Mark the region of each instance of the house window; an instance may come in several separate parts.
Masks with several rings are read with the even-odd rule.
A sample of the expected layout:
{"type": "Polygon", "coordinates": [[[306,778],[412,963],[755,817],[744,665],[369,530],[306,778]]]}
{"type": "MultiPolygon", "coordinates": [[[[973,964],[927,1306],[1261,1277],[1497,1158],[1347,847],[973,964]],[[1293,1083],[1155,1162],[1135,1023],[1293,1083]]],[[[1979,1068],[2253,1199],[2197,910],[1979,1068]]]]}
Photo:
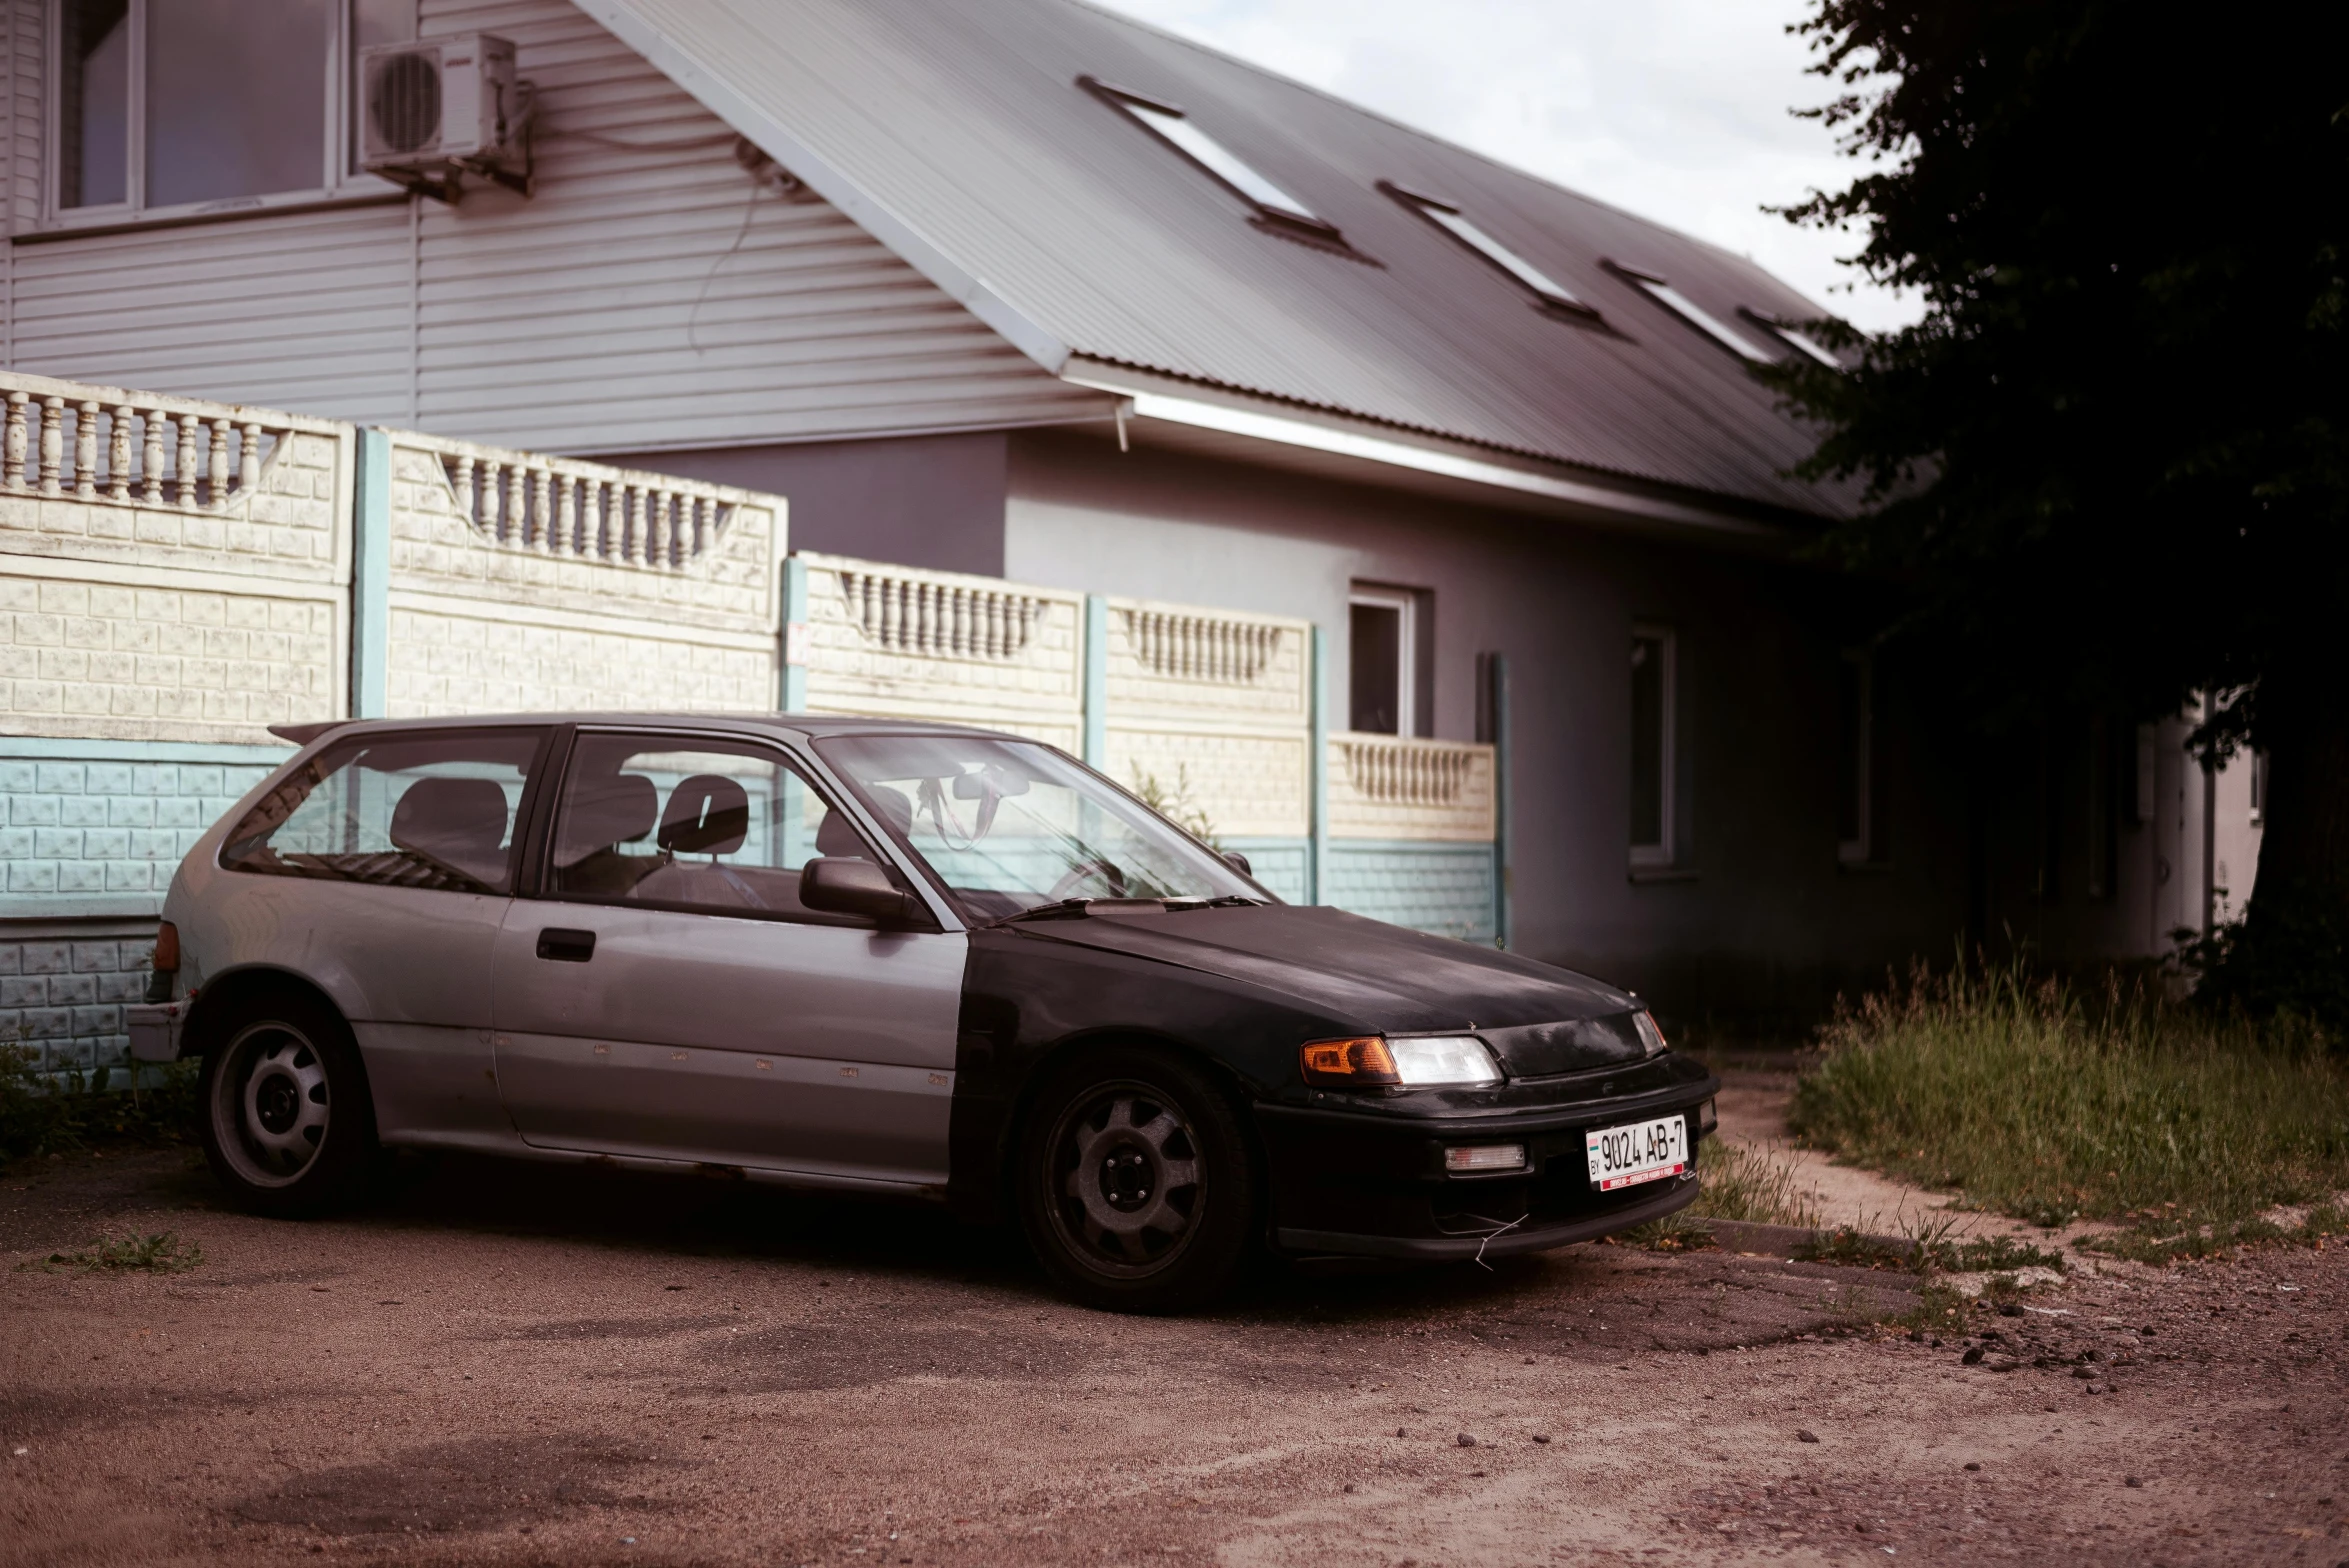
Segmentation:
{"type": "Polygon", "coordinates": [[[1630,646],[1631,766],[1630,857],[1633,867],[1667,867],[1674,862],[1676,689],[1676,636],[1670,629],[1642,625],[1633,629],[1630,646]]]}
{"type": "Polygon", "coordinates": [[[1086,77],[1079,77],[1078,84],[1115,107],[1253,207],[1257,222],[1343,246],[1344,242],[1337,228],[1225,145],[1178,107],[1086,77]]]}
{"type": "Polygon", "coordinates": [[[2266,751],[2255,749],[2249,754],[2249,824],[2255,827],[2263,826],[2268,788],[2269,757],[2266,751]]]}
{"type": "Polygon", "coordinates": [[[1863,652],[1847,652],[1839,659],[1837,669],[1838,753],[1838,860],[1845,865],[1868,865],[1881,859],[1877,802],[1877,729],[1875,675],[1872,658],[1863,652]]]}
{"type": "Polygon", "coordinates": [[[1418,663],[1420,635],[1418,595],[1406,589],[1357,585],[1351,594],[1349,622],[1350,696],[1349,729],[1356,732],[1408,736],[1417,733],[1418,663]]]}
{"type": "Polygon", "coordinates": [[[53,209],[62,216],[115,220],[161,214],[237,210],[352,191],[380,192],[379,182],[351,178],[351,67],[358,45],[415,36],[416,0],[55,0],[53,209]]]}
{"type": "Polygon", "coordinates": [[[1564,285],[1491,235],[1455,205],[1381,181],[1380,189],[1529,290],[1539,303],[1587,317],[1597,312],[1564,285]]]}
{"type": "Polygon", "coordinates": [[[1608,268],[1724,347],[1750,361],[1761,363],[1774,363],[1772,356],[1725,322],[1706,311],[1663,279],[1610,261],[1608,268]]]}

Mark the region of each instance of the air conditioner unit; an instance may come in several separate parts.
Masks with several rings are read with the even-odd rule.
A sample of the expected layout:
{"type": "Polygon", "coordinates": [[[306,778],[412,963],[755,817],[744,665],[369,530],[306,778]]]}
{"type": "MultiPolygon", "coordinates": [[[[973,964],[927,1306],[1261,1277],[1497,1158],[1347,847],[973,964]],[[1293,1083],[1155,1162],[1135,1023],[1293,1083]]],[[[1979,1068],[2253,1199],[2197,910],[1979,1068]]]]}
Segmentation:
{"type": "Polygon", "coordinates": [[[528,193],[531,85],[516,78],[514,48],[508,40],[488,34],[464,34],[419,41],[368,46],[361,52],[362,116],[362,166],[371,173],[454,202],[467,172],[528,193]]]}

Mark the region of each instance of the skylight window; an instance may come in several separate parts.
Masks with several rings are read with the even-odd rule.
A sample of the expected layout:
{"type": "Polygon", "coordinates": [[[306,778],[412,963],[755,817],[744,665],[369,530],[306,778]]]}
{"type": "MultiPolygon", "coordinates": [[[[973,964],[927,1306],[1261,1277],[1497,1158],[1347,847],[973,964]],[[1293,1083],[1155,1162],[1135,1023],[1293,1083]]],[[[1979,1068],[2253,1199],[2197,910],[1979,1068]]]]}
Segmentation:
{"type": "Polygon", "coordinates": [[[1307,230],[1323,240],[1340,240],[1337,228],[1219,141],[1181,109],[1086,77],[1079,77],[1079,84],[1120,110],[1255,207],[1258,216],[1289,227],[1307,230]]]}
{"type": "Polygon", "coordinates": [[[1610,264],[1610,268],[1724,347],[1751,362],[1773,363],[1773,357],[1742,334],[1689,299],[1662,279],[1616,264],[1610,264]]]}
{"type": "Polygon", "coordinates": [[[1596,314],[1593,308],[1578,298],[1571,290],[1490,234],[1452,204],[1382,181],[1380,188],[1532,291],[1543,302],[1582,314],[1596,314]]]}
{"type": "Polygon", "coordinates": [[[1748,319],[1766,328],[1793,348],[1830,369],[1842,370],[1846,367],[1833,351],[1797,327],[1784,320],[1748,309],[1742,312],[1748,319]]]}

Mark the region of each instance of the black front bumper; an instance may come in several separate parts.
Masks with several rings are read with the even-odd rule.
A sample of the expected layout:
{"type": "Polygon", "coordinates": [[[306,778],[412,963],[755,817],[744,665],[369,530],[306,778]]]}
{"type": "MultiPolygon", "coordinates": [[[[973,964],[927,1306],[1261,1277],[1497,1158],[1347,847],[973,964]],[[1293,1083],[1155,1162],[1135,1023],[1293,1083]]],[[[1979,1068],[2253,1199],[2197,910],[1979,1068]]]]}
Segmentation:
{"type": "Polygon", "coordinates": [[[1589,1241],[1675,1212],[1694,1201],[1702,1106],[1718,1091],[1718,1081],[1708,1076],[1639,1093],[1497,1112],[1418,1114],[1395,1110],[1258,1103],[1255,1116],[1268,1166],[1273,1244],[1283,1252],[1433,1260],[1502,1256],[1589,1241]],[[1677,1114],[1687,1117],[1690,1168],[1685,1174],[1608,1193],[1597,1191],[1588,1174],[1584,1135],[1590,1130],[1677,1114]],[[1527,1146],[1528,1169],[1511,1174],[1462,1176],[1444,1172],[1446,1146],[1519,1141],[1527,1146]]]}

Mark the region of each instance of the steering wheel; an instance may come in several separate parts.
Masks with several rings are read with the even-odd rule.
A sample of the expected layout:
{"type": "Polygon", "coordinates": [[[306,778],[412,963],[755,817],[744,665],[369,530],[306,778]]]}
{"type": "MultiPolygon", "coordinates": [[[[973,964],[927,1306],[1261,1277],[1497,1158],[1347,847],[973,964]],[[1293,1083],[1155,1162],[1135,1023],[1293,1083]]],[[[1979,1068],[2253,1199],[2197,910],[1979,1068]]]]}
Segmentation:
{"type": "Polygon", "coordinates": [[[1047,893],[1047,901],[1055,902],[1073,896],[1075,889],[1091,877],[1098,876],[1110,887],[1114,896],[1124,896],[1126,881],[1121,869],[1108,859],[1097,857],[1077,865],[1056,881],[1047,893]]]}

